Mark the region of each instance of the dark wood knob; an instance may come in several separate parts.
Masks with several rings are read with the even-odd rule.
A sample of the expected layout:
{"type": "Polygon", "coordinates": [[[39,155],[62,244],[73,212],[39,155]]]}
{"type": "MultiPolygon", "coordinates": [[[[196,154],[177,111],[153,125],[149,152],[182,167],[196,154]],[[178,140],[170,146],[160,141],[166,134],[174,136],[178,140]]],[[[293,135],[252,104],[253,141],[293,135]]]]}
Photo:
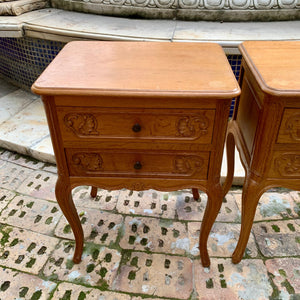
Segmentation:
{"type": "Polygon", "coordinates": [[[137,161],[136,163],[135,161],[134,168],[134,169],[139,170],[143,167],[142,166],[141,162],[137,161]]]}
{"type": "Polygon", "coordinates": [[[141,127],[140,124],[137,123],[133,125],[132,130],[135,132],[140,132],[141,131],[141,127]]]}

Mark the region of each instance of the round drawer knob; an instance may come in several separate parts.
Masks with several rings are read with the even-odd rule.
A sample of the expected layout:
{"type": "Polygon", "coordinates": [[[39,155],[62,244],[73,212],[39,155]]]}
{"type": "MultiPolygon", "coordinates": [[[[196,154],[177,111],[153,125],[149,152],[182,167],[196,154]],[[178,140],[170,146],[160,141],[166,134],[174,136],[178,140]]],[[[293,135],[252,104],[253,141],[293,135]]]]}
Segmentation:
{"type": "Polygon", "coordinates": [[[133,125],[132,130],[135,132],[140,132],[141,130],[141,125],[137,123],[133,125]]]}
{"type": "Polygon", "coordinates": [[[135,161],[134,168],[134,169],[139,170],[143,167],[142,166],[141,162],[137,161],[136,163],[135,161]]]}

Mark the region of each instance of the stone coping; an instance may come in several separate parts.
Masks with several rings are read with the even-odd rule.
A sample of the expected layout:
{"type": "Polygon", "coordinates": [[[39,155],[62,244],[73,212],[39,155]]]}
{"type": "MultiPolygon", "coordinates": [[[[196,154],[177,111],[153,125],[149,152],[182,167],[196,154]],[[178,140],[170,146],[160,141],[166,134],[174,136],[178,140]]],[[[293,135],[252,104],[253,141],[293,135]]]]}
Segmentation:
{"type": "Polygon", "coordinates": [[[36,38],[66,42],[73,40],[100,40],[153,41],[186,42],[217,42],[222,46],[227,54],[239,54],[237,47],[242,42],[246,40],[300,40],[300,21],[262,22],[222,22],[166,20],[131,19],[88,14],[62,10],[58,9],[49,8],[40,10],[29,12],[19,16],[0,16],[0,37],[11,37],[16,38],[26,36],[36,38]]]}

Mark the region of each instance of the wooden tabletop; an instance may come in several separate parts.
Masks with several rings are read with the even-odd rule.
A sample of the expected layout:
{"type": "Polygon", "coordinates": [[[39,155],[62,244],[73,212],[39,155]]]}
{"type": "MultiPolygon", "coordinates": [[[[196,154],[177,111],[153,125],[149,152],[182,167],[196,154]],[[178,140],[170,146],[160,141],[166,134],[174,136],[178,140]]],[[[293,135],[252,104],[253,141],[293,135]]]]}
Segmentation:
{"type": "Polygon", "coordinates": [[[251,70],[255,74],[262,89],[270,94],[279,96],[283,94],[288,95],[300,95],[300,41],[248,41],[241,44],[239,48],[243,56],[251,70]]]}
{"type": "Polygon", "coordinates": [[[223,50],[218,44],[208,43],[135,42],[78,41],[67,44],[32,86],[32,91],[38,94],[55,95],[99,95],[103,94],[116,95],[187,96],[229,98],[239,95],[240,90],[223,50]]]}

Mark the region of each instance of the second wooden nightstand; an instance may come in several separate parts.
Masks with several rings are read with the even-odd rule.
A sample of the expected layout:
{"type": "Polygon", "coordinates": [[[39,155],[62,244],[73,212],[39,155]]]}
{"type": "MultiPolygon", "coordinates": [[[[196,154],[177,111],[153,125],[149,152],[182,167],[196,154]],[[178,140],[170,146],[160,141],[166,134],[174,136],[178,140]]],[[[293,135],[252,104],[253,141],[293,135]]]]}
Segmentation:
{"type": "Polygon", "coordinates": [[[228,177],[224,187],[227,194],[232,182],[234,165],[234,150],[235,144],[239,152],[242,163],[246,171],[246,176],[243,188],[242,203],[242,223],[239,241],[232,258],[233,263],[237,263],[242,259],[248,240],[258,202],[262,194],[271,187],[285,187],[300,190],[300,51],[300,42],[260,42],[245,42],[239,47],[243,57],[240,81],[242,92],[236,104],[233,118],[228,127],[227,144],[228,177]]]}

